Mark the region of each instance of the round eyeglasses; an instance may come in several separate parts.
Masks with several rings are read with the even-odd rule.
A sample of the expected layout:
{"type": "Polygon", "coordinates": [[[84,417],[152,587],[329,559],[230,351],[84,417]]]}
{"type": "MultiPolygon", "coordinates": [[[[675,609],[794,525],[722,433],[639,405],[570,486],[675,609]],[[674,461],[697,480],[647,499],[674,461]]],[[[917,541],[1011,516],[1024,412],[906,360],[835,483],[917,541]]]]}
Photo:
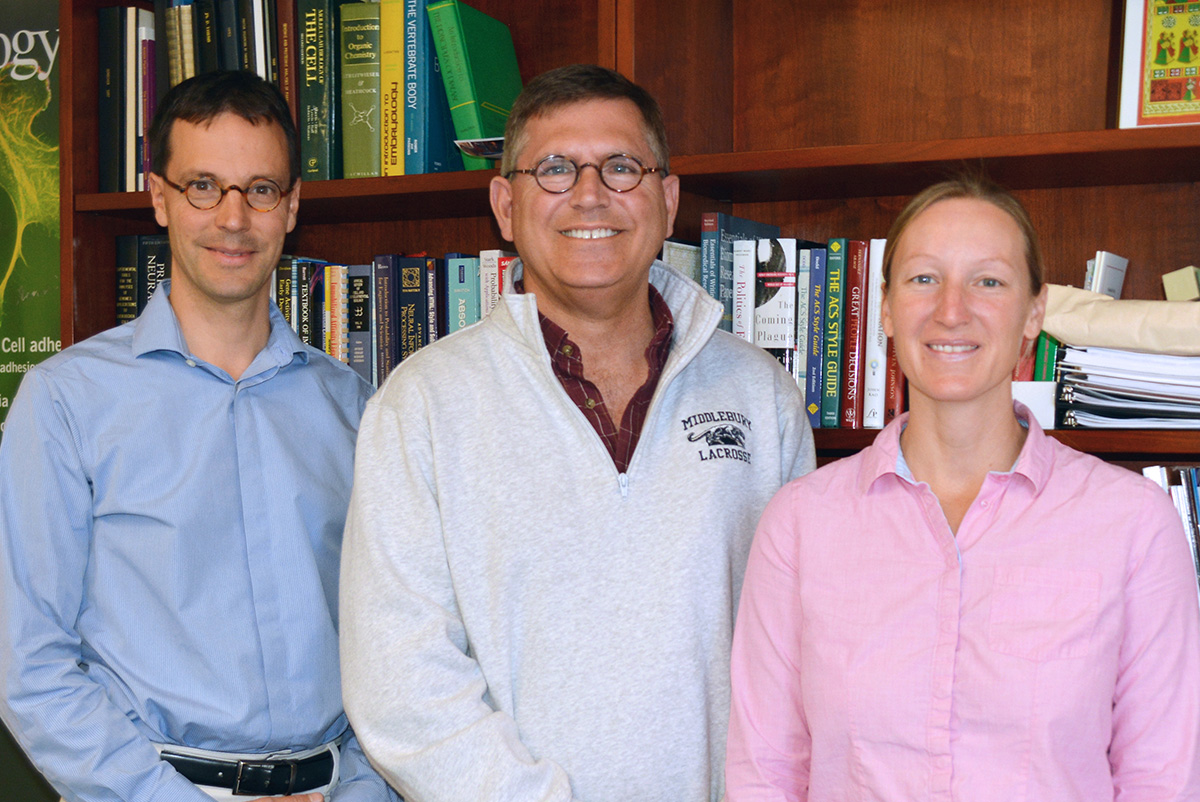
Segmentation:
{"type": "Polygon", "coordinates": [[[195,179],[182,186],[171,181],[164,176],[160,176],[165,183],[185,196],[189,203],[198,210],[209,210],[219,205],[227,192],[232,190],[241,193],[251,209],[261,212],[270,212],[277,208],[284,196],[290,193],[292,188],[282,190],[277,183],[269,179],[257,179],[244,188],[234,185],[224,187],[214,179],[208,178],[195,179]]]}
{"type": "Polygon", "coordinates": [[[581,171],[587,167],[595,167],[604,186],[616,193],[628,192],[638,187],[646,174],[668,172],[663,168],[646,168],[637,157],[626,154],[612,154],[597,164],[588,162],[581,165],[569,157],[558,155],[549,155],[542,159],[531,169],[514,169],[504,177],[509,179],[515,174],[530,174],[542,190],[558,195],[569,191],[577,184],[581,171]]]}

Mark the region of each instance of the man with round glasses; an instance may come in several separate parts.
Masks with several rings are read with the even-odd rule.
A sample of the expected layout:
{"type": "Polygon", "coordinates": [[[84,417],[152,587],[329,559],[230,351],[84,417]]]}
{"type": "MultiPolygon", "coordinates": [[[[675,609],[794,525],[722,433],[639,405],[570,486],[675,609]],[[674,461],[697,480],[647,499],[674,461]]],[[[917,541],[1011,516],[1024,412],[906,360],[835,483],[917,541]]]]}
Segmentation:
{"type": "Polygon", "coordinates": [[[368,406],[361,426],[342,568],[343,683],[348,715],[371,761],[409,802],[596,800],[715,802],[722,797],[732,617],[757,516],[781,484],[813,467],[813,443],[796,384],[767,353],[716,329],[723,309],[694,283],[654,258],[674,226],[680,179],[670,174],[662,116],[650,94],[611,70],[581,64],[551,71],[529,82],[509,116],[501,175],[491,181],[491,202],[501,234],[519,251],[499,304],[486,320],[423,349],[400,365],[368,406]]]}
{"type": "Polygon", "coordinates": [[[295,226],[300,190],[297,136],[288,107],[277,89],[249,72],[208,73],[180,84],[165,97],[150,132],[154,168],[148,180],[155,217],[170,235],[171,273],[136,320],[74,345],[28,372],[12,407],[0,452],[0,714],[37,767],[71,801],[200,802],[270,797],[297,802],[383,802],[396,797],[368,764],[346,722],[339,692],[336,603],[340,543],[349,493],[357,423],[371,390],[351,369],[302,343],[273,305],[271,281],[287,233],[295,226]]]}

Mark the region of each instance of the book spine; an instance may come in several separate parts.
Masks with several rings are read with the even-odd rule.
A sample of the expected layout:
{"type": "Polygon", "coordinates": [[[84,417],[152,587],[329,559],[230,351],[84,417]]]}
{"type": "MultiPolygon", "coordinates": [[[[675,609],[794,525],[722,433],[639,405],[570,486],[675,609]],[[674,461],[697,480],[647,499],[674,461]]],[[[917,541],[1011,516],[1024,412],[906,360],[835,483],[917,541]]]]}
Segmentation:
{"type": "Polygon", "coordinates": [[[1058,340],[1048,333],[1044,331],[1039,334],[1036,343],[1036,350],[1034,380],[1039,381],[1056,381],[1056,367],[1060,344],[1058,340]]]}
{"type": "Polygon", "coordinates": [[[376,363],[375,386],[381,386],[397,363],[398,353],[397,307],[396,294],[398,293],[396,263],[398,257],[389,254],[375,256],[373,271],[375,279],[375,289],[374,308],[376,314],[374,325],[376,337],[376,363]]]}
{"type": "Polygon", "coordinates": [[[136,184],[138,191],[146,190],[146,176],[150,171],[151,154],[148,132],[156,109],[157,97],[155,89],[155,33],[153,12],[145,9],[138,9],[138,53],[139,51],[137,109],[136,154],[137,161],[136,184]]]}
{"type": "Polygon", "coordinates": [[[121,162],[123,139],[121,129],[124,119],[124,61],[120,44],[123,33],[123,11],[119,6],[101,7],[98,12],[98,40],[107,44],[99,49],[99,90],[97,126],[98,130],[99,182],[98,187],[100,192],[113,192],[122,191],[121,178],[123,174],[121,162]]]}
{"type": "Polygon", "coordinates": [[[297,271],[293,286],[297,289],[296,308],[296,331],[301,340],[307,344],[312,344],[315,313],[313,307],[313,300],[311,292],[311,261],[301,259],[296,261],[297,271]]]}
{"type": "Polygon", "coordinates": [[[440,260],[435,257],[425,257],[425,271],[422,277],[422,289],[425,297],[426,307],[426,327],[424,333],[423,346],[436,341],[443,330],[444,315],[441,311],[442,300],[439,296],[439,287],[445,287],[437,278],[442,271],[440,260]]]}
{"type": "Polygon", "coordinates": [[[805,408],[811,428],[820,428],[822,424],[822,409],[824,362],[824,328],[826,301],[827,271],[826,261],[827,252],[824,247],[813,247],[811,251],[808,334],[808,349],[806,369],[805,408]]]}
{"type": "Polygon", "coordinates": [[[826,308],[824,330],[824,360],[822,394],[822,428],[838,428],[841,418],[841,379],[845,289],[844,283],[846,241],[843,237],[829,240],[827,248],[826,285],[826,308]]]}
{"type": "Polygon", "coordinates": [[[281,314],[293,329],[298,331],[295,319],[295,310],[292,302],[293,290],[293,258],[287,255],[282,255],[276,268],[275,277],[275,302],[281,314]]]}
{"type": "Polygon", "coordinates": [[[138,235],[121,235],[116,237],[116,321],[118,325],[134,320],[138,313],[138,235]]]}
{"type": "Polygon", "coordinates": [[[844,288],[845,292],[842,358],[841,409],[840,423],[843,428],[853,429],[862,428],[863,414],[863,399],[862,386],[866,322],[865,303],[869,273],[866,261],[866,242],[857,240],[849,240],[847,246],[844,288]]]}
{"type": "Polygon", "coordinates": [[[181,79],[186,80],[193,77],[197,74],[197,62],[196,41],[194,36],[195,24],[194,8],[191,2],[188,0],[179,6],[179,14],[177,31],[181,61],[181,79]]]}
{"type": "Polygon", "coordinates": [[[793,375],[803,396],[806,398],[809,318],[810,309],[811,249],[796,243],[796,288],[794,342],[795,356],[793,366],[793,375]]]}
{"type": "Polygon", "coordinates": [[[505,287],[507,274],[512,264],[517,258],[515,255],[503,252],[497,261],[498,283],[498,292],[502,295],[505,287]]]}
{"type": "Polygon", "coordinates": [[[140,89],[139,81],[141,60],[137,29],[139,9],[132,7],[123,8],[124,35],[121,41],[124,58],[124,84],[122,96],[122,106],[124,117],[122,128],[122,164],[123,170],[122,191],[133,191],[137,190],[138,155],[137,144],[138,116],[140,89]]]}
{"type": "Polygon", "coordinates": [[[253,6],[255,0],[238,0],[237,7],[237,27],[235,34],[238,39],[238,51],[241,58],[241,64],[240,69],[256,73],[256,61],[254,27],[254,18],[255,14],[253,6]]]}
{"type": "Polygon", "coordinates": [[[719,289],[719,222],[717,213],[703,213],[701,219],[701,257],[700,282],[705,291],[714,299],[720,300],[719,289]]]}
{"type": "Polygon", "coordinates": [[[897,358],[894,340],[890,338],[887,343],[886,380],[884,415],[884,421],[885,426],[904,412],[906,400],[906,389],[905,378],[897,358]]]}
{"type": "Polygon", "coordinates": [[[373,357],[375,346],[372,329],[372,316],[371,309],[373,293],[372,265],[368,264],[349,265],[346,270],[347,288],[347,362],[363,379],[374,384],[375,380],[373,365],[373,357]]]}
{"type": "Polygon", "coordinates": [[[218,44],[218,56],[221,69],[226,70],[238,70],[243,69],[243,61],[239,4],[238,0],[217,0],[218,44]]]}
{"type": "Polygon", "coordinates": [[[343,265],[331,264],[326,266],[326,352],[343,363],[348,363],[348,311],[347,288],[347,267],[343,265]]]}
{"type": "Polygon", "coordinates": [[[406,33],[404,0],[383,0],[379,3],[380,25],[380,128],[381,176],[403,175],[405,171],[404,94],[406,85],[405,42],[406,33]]]}
{"type": "Polygon", "coordinates": [[[298,49],[299,75],[298,95],[299,99],[298,124],[300,139],[302,180],[307,181],[340,177],[331,173],[332,157],[331,118],[336,113],[333,99],[331,75],[337,68],[331,59],[332,25],[329,0],[298,0],[300,43],[298,49]]]}
{"type": "Polygon", "coordinates": [[[733,304],[732,333],[752,343],[755,343],[755,293],[757,240],[736,240],[733,244],[733,304]]]}
{"type": "Polygon", "coordinates": [[[215,0],[193,0],[193,10],[195,28],[194,33],[196,53],[196,69],[199,74],[221,69],[219,50],[219,29],[215,0]]]}
{"type": "Polygon", "coordinates": [[[170,277],[170,244],[166,233],[138,236],[138,267],[137,312],[139,316],[163,279],[170,277]]]}
{"type": "Polygon", "coordinates": [[[396,261],[398,278],[396,296],[397,302],[398,364],[421,348],[426,342],[427,311],[423,276],[425,271],[424,259],[420,257],[401,257],[396,261]]]}
{"type": "Polygon", "coordinates": [[[181,39],[179,28],[181,21],[182,12],[180,6],[170,5],[165,10],[163,17],[165,24],[166,48],[168,64],[168,76],[171,87],[183,81],[183,61],[181,39]]]}
{"type": "Polygon", "coordinates": [[[883,256],[886,243],[885,239],[874,239],[869,242],[868,261],[868,285],[866,295],[866,344],[864,353],[862,391],[863,405],[862,428],[877,429],[883,427],[886,385],[887,339],[882,323],[883,273],[883,256]]]}
{"type": "Polygon", "coordinates": [[[276,27],[278,84],[291,110],[294,123],[298,124],[299,97],[298,78],[299,63],[297,53],[297,46],[300,40],[297,24],[297,5],[295,0],[283,0],[277,4],[272,3],[276,13],[276,27]]]}
{"type": "Polygon", "coordinates": [[[499,250],[489,249],[480,252],[480,301],[481,317],[486,317],[492,310],[498,301],[501,288],[499,259],[505,252],[499,250]]]}
{"type": "Polygon", "coordinates": [[[447,256],[445,263],[447,306],[447,333],[452,333],[473,324],[480,319],[479,289],[479,265],[480,261],[477,257],[461,256],[447,256]]]}
{"type": "Polygon", "coordinates": [[[341,7],[340,38],[342,141],[343,178],[374,177],[380,175],[379,109],[380,105],[380,43],[379,6],[375,3],[349,3],[341,7]]]}
{"type": "MultiPolygon", "coordinates": [[[[796,240],[788,238],[757,239],[755,265],[755,306],[753,314],[753,334],[755,344],[767,349],[788,352],[794,351],[796,318],[796,240]]],[[[791,370],[795,355],[790,353],[780,360],[791,370]]]]}

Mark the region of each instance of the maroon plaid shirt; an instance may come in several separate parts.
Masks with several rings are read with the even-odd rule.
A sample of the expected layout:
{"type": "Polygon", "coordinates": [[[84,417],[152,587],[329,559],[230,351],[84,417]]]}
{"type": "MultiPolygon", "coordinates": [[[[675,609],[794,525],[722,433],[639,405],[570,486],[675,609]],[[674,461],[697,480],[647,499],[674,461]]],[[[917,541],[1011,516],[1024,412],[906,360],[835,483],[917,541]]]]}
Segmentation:
{"type": "MultiPolygon", "coordinates": [[[[650,402],[669,354],[673,327],[673,318],[667,304],[653,285],[648,285],[650,305],[654,327],[654,334],[645,352],[648,369],[647,379],[635,393],[626,407],[620,427],[616,427],[598,388],[585,377],[581,349],[570,340],[568,333],[539,311],[539,318],[545,343],[550,355],[554,372],[566,392],[600,437],[620,474],[626,472],[637,444],[650,402]]],[[[514,282],[515,292],[524,293],[523,279],[514,282]]]]}

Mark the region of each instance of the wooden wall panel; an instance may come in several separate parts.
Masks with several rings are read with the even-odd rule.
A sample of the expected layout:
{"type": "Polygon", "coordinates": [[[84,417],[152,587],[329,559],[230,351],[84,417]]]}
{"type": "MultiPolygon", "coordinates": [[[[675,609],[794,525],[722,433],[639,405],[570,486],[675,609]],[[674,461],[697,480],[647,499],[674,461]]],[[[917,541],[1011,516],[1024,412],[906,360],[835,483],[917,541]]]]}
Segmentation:
{"type": "MultiPolygon", "coordinates": [[[[1046,189],[1015,192],[1028,209],[1041,241],[1048,281],[1080,287],[1088,260],[1101,248],[1131,258],[1123,298],[1162,299],[1161,274],[1189,264],[1200,264],[1200,228],[1195,210],[1200,209],[1200,183],[1046,189]]],[[[736,204],[733,213],[781,225],[783,235],[822,240],[838,236],[866,239],[885,236],[892,221],[910,198],[905,196],[824,201],[736,204]]]]}
{"type": "Polygon", "coordinates": [[[739,0],[734,3],[735,82],[734,87],[734,149],[740,151],[1094,129],[1105,127],[1113,20],[1111,0],[1088,0],[1058,5],[1030,0],[1006,0],[984,3],[953,0],[854,0],[847,2],[756,3],[739,0]]]}

